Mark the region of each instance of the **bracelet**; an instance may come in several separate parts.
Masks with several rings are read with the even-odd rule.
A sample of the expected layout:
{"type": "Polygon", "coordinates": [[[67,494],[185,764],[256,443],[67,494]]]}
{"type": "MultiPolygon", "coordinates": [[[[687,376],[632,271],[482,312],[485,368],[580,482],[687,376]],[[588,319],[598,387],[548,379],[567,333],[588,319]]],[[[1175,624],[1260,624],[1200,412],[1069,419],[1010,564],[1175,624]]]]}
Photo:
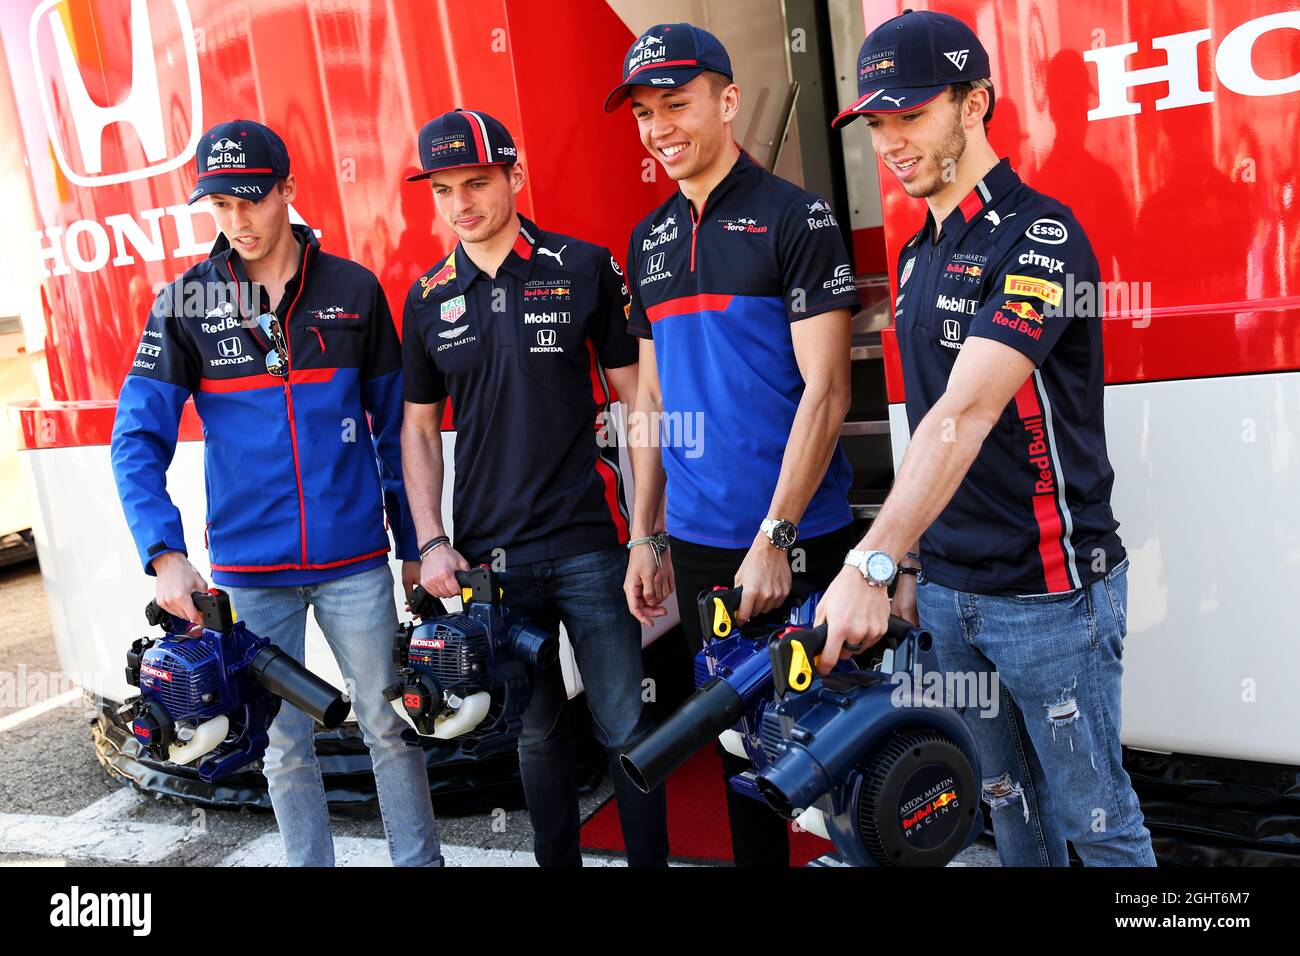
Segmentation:
{"type": "Polygon", "coordinates": [[[661,566],[661,556],[669,550],[667,532],[660,532],[649,536],[640,537],[629,540],[626,546],[629,551],[634,547],[641,544],[651,544],[653,555],[657,566],[661,566]]]}
{"type": "Polygon", "coordinates": [[[898,565],[896,569],[898,574],[905,574],[919,577],[921,569],[916,567],[903,565],[898,565]]]}
{"type": "Polygon", "coordinates": [[[422,559],[429,553],[435,550],[440,546],[450,544],[450,537],[443,535],[434,538],[420,547],[419,554],[419,558],[422,559]]]}

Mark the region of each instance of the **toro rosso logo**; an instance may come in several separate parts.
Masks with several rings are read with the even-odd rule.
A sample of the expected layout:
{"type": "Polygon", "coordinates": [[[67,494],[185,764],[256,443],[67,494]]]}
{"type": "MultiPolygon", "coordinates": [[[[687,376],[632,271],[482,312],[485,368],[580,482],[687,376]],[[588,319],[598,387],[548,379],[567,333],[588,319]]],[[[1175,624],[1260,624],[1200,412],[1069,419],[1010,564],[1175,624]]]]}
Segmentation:
{"type": "Polygon", "coordinates": [[[38,94],[55,160],[67,179],[75,185],[90,187],[117,184],[155,176],[178,169],[193,158],[201,136],[202,102],[195,31],[185,0],[130,0],[129,22],[108,19],[91,0],[45,0],[36,7],[29,24],[28,39],[38,94]],[[92,95],[82,77],[86,75],[129,78],[129,86],[116,82],[92,95]],[[119,42],[95,44],[92,32],[120,37],[119,42]]]}

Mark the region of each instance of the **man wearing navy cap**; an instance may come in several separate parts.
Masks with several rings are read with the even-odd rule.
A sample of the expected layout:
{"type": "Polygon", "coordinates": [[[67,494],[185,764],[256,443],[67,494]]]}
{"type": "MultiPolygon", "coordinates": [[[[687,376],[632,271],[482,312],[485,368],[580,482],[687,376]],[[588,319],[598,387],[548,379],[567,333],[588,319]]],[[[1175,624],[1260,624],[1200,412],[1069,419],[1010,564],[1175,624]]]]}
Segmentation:
{"type": "MultiPolygon", "coordinates": [[[[146,574],[157,575],[157,603],[179,617],[200,621],[190,595],[208,586],[188,560],[179,512],[165,490],[183,408],[191,395],[204,424],[208,518],[205,539],[214,581],[229,591],[238,617],[300,661],[304,656],[306,613],[310,606],[340,666],[371,761],[393,864],[442,866],[422,749],[402,741],[404,724],[382,694],[396,680],[390,646],[397,621],[385,518],[392,527],[408,590],[418,578],[415,534],[403,487],[400,462],[401,388],[400,346],[384,294],[372,272],[323,251],[312,229],[291,224],[288,212],[297,190],[285,145],[274,130],[238,119],[205,132],[197,151],[198,180],[189,202],[208,196],[221,233],[209,257],[162,290],[148,317],[137,353],[120,393],[111,454],[119,495],[146,574]]],[[[335,862],[328,812],[310,716],[285,703],[271,726],[263,767],[289,864],[327,866],[335,862]]]]}
{"type": "MultiPolygon", "coordinates": [[[[577,660],[596,730],[606,747],[630,866],[665,866],[668,849],[663,789],[642,795],[616,759],[646,735],[653,726],[642,696],[641,630],[624,605],[621,588],[627,565],[627,526],[616,449],[597,445],[598,412],[608,412],[612,387],[628,398],[637,392],[637,344],[625,331],[628,292],[620,265],[605,248],[542,229],[516,212],[515,198],[526,178],[506,127],[484,112],[457,109],[425,124],[418,137],[421,172],[409,180],[429,179],[438,213],[461,242],[412,286],[405,305],[403,336],[406,412],[401,443],[421,557],[420,583],[435,596],[459,596],[454,572],[484,562],[497,569],[510,609],[550,628],[563,624],[577,660]],[[456,427],[453,548],[442,517],[443,471],[441,424],[446,399],[451,398],[456,427]]],[[[574,742],[564,711],[567,689],[557,666],[536,672],[517,748],[537,861],[542,866],[581,865],[574,742]]]]}
{"type": "Polygon", "coordinates": [[[909,195],[927,200],[927,220],[900,252],[895,317],[912,436],[889,498],[864,540],[853,550],[817,612],[830,629],[821,669],[880,640],[891,609],[888,588],[900,571],[892,610],[932,631],[944,670],[975,677],[990,699],[965,702],[963,714],[977,741],[999,853],[1005,865],[1068,865],[1067,840],[1088,865],[1154,865],[1150,836],[1123,763],[1119,736],[1121,659],[1126,626],[1127,559],[1109,503],[1113,479],[1104,432],[1101,316],[1082,289],[1098,293],[1099,268],[1083,228],[1066,206],[1029,188],[993,150],[984,134],[994,107],[988,55],[967,25],[945,14],[908,11],[873,30],[860,49],[857,99],[834,123],[866,118],[876,154],[909,195]]]}
{"type": "MultiPolygon", "coordinates": [[[[767,172],[739,148],[731,132],[740,97],[727,52],[715,36],[687,23],[656,25],[636,40],[625,57],[622,80],[606,100],[607,112],[628,100],[644,146],[680,189],[633,230],[627,260],[632,299],[628,330],[642,339],[637,412],[651,420],[700,419],[703,440],[695,446],[665,440],[663,449],[634,449],[636,492],[632,534],[638,539],[654,532],[666,483],[667,527],[682,623],[692,654],[704,641],[694,601],[702,590],[735,584],[744,588],[739,622],[775,610],[792,594],[822,590],[830,582],[853,539],[848,494],[852,470],[837,440],[850,399],[850,317],[859,304],[854,278],[838,223],[825,200],[767,172]]],[[[739,866],[789,866],[787,823],[764,805],[726,786],[735,862],[739,866]]],[[[649,546],[634,548],[625,589],[634,615],[649,617],[661,608],[653,577],[659,566],[649,546]]],[[[725,780],[749,769],[748,761],[722,753],[725,780]]]]}

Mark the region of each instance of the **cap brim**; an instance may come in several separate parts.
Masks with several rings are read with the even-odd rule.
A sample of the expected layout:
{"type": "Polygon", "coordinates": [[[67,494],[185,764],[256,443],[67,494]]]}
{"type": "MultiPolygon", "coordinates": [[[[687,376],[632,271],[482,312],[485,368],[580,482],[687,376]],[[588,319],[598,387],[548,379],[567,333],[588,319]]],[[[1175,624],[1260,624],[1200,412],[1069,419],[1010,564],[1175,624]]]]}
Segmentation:
{"type": "Polygon", "coordinates": [[[704,72],[706,68],[697,66],[688,67],[648,68],[636,74],[614,88],[605,100],[604,111],[608,113],[613,111],[629,98],[633,87],[640,86],[669,89],[687,84],[704,72]]]}
{"type": "Polygon", "coordinates": [[[406,182],[414,182],[427,179],[437,173],[449,170],[488,166],[499,166],[512,165],[512,161],[503,160],[487,163],[477,162],[458,164],[430,169],[404,178],[406,182]]]}
{"type": "Polygon", "coordinates": [[[882,87],[864,94],[851,106],[837,115],[831,122],[831,127],[837,129],[866,113],[898,113],[914,110],[932,101],[947,89],[949,84],[923,87],[900,87],[896,88],[882,87]]]}
{"type": "Polygon", "coordinates": [[[272,175],[244,176],[236,175],[215,175],[200,178],[198,184],[187,200],[189,204],[206,195],[223,194],[238,198],[259,201],[267,196],[274,187],[279,178],[272,175]]]}

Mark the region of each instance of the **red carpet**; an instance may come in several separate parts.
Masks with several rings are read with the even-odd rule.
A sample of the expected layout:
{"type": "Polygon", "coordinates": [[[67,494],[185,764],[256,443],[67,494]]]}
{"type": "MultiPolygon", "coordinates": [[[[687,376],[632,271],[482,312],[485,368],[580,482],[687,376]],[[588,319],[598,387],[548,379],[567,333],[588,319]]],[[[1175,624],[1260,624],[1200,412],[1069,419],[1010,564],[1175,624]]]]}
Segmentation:
{"type": "MultiPolygon", "coordinates": [[[[732,860],[730,835],[721,766],[713,744],[707,744],[668,780],[667,799],[670,851],[672,858],[728,862],[732,860]]],[[[585,849],[625,852],[615,800],[611,799],[584,826],[581,833],[581,848],[585,849]]],[[[791,832],[791,865],[800,866],[833,850],[828,841],[804,832],[791,832]]]]}

